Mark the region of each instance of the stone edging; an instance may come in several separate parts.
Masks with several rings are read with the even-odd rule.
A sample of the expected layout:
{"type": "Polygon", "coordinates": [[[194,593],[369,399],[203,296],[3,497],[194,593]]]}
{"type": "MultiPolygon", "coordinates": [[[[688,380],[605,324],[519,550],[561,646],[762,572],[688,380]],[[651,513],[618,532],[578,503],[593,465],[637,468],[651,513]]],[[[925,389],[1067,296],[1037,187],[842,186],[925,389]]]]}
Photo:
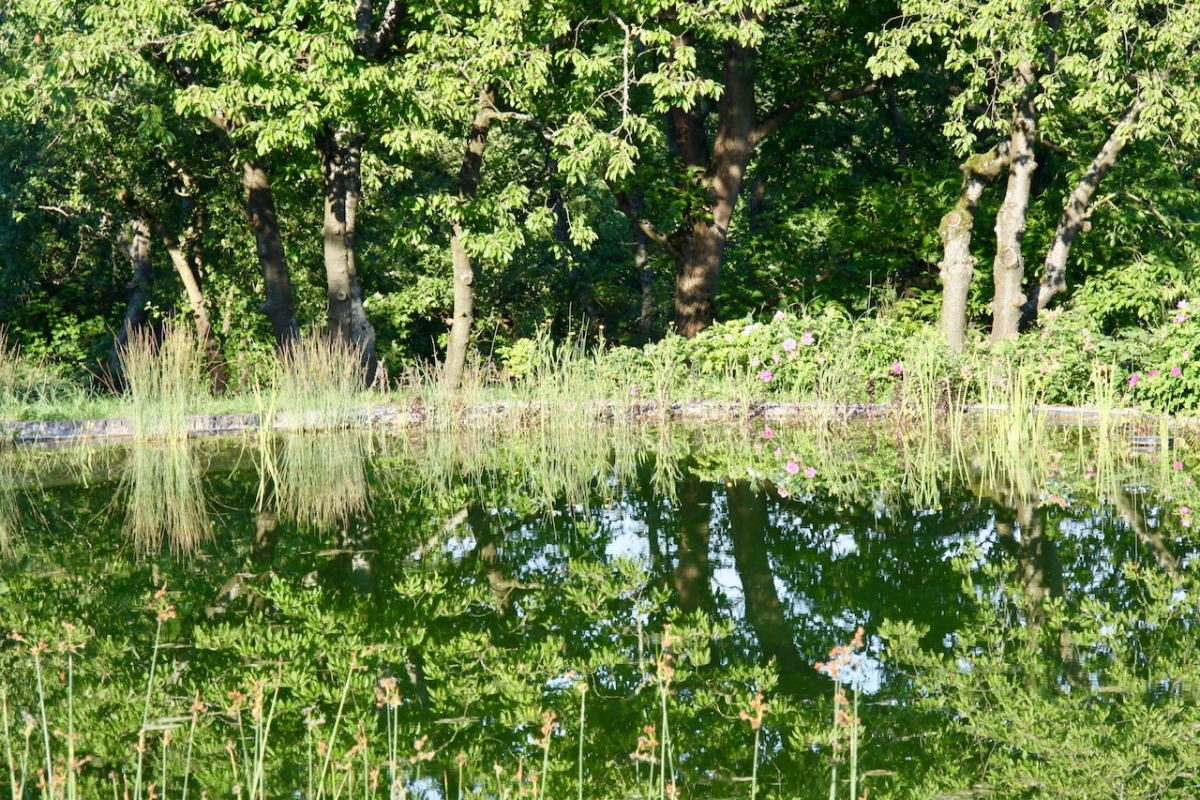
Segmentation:
{"type": "MultiPolygon", "coordinates": [[[[655,401],[640,401],[622,404],[606,401],[585,404],[584,415],[596,420],[609,420],[620,416],[639,421],[673,420],[691,422],[826,419],[834,421],[894,417],[899,408],[891,404],[856,404],[698,401],[661,406],[655,401]]],[[[467,427],[494,425],[519,426],[532,423],[546,413],[560,413],[561,407],[547,408],[535,403],[498,401],[479,403],[449,404],[443,407],[380,405],[363,409],[352,425],[398,429],[436,428],[448,422],[467,427]]],[[[13,422],[0,423],[3,440],[15,444],[63,445],[84,442],[130,441],[136,437],[132,422],[124,417],[97,420],[13,422]]],[[[187,429],[189,438],[256,433],[264,426],[260,413],[190,416],[187,429]]],[[[1043,406],[1032,409],[1045,415],[1048,423],[1097,425],[1101,415],[1097,409],[1062,406],[1043,406]]],[[[297,431],[322,428],[318,415],[277,412],[269,417],[268,426],[275,431],[297,431]]],[[[1110,411],[1110,419],[1124,423],[1135,423],[1157,419],[1133,410],[1110,411]]],[[[1174,418],[1171,427],[1200,427],[1200,418],[1174,418]]],[[[973,417],[987,410],[981,405],[970,405],[964,411],[973,417]]],[[[576,415],[582,410],[574,406],[569,412],[576,415]]],[[[1005,411],[1003,406],[994,406],[992,410],[1005,411]]]]}

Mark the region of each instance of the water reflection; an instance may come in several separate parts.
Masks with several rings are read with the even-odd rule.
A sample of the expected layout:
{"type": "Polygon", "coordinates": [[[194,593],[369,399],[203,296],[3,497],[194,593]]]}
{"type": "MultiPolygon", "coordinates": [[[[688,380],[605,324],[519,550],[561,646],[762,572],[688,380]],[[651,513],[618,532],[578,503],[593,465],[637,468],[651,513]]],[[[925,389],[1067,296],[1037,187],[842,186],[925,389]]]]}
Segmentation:
{"type": "Polygon", "coordinates": [[[121,479],[121,487],[126,509],[125,520],[128,533],[141,552],[156,553],[165,541],[171,551],[178,554],[189,554],[211,536],[212,528],[202,480],[203,470],[200,463],[198,450],[185,441],[171,441],[162,443],[139,442],[130,448],[128,462],[121,479]]]}
{"type": "MultiPolygon", "coordinates": [[[[307,793],[304,753],[325,743],[337,764],[367,763],[358,795],[392,743],[417,795],[421,776],[438,775],[439,794],[530,792],[532,769],[552,797],[579,790],[578,746],[584,743],[583,788],[589,798],[646,794],[637,739],[670,736],[672,783],[688,796],[723,798],[739,793],[752,767],[752,731],[739,715],[759,691],[770,701],[759,768],[776,783],[761,792],[785,798],[828,794],[828,682],[812,666],[863,624],[871,660],[860,761],[872,796],[938,796],[985,786],[999,796],[1028,794],[1029,762],[1056,765],[1054,793],[1075,797],[1088,778],[1065,767],[1068,752],[1095,769],[1124,742],[1094,743],[1084,751],[1046,752],[1047,720],[1068,719],[1081,730],[1101,730],[1117,702],[1193,721],[1186,700],[1200,667],[1193,650],[1195,542],[1182,510],[1195,501],[1190,469],[1112,457],[1100,467],[1097,445],[1045,430],[1040,450],[919,440],[896,431],[758,426],[622,430],[604,445],[593,430],[577,436],[487,431],[450,436],[389,438],[359,434],[289,437],[226,455],[172,447],[135,448],[123,473],[126,525],[94,513],[112,487],[104,480],[46,489],[55,504],[43,534],[27,524],[40,569],[4,569],[0,616],[6,626],[55,640],[61,620],[84,626],[97,644],[88,651],[89,667],[103,675],[105,701],[77,712],[97,721],[87,747],[122,765],[142,710],[113,698],[145,696],[146,666],[126,654],[151,652],[156,619],[142,610],[164,578],[179,616],[169,621],[153,694],[156,719],[180,719],[196,695],[222,708],[199,718],[194,781],[212,796],[231,791],[237,779],[225,745],[238,735],[227,714],[231,693],[280,686],[268,771],[272,794],[307,793]],[[382,680],[394,680],[404,702],[387,736],[373,694],[382,680]],[[580,732],[580,680],[587,680],[587,730],[580,732]],[[186,543],[195,548],[191,561],[171,558],[186,543]],[[176,516],[191,509],[191,534],[176,516]]],[[[29,658],[12,647],[0,651],[4,674],[28,677],[29,658]]],[[[15,708],[35,709],[32,683],[8,681],[15,708]]],[[[1172,744],[1172,758],[1200,757],[1200,744],[1172,744]]],[[[1129,710],[1127,729],[1149,738],[1152,727],[1129,710]]],[[[174,776],[184,769],[175,748],[165,757],[174,776]]],[[[88,778],[111,793],[100,771],[88,778]]]]}

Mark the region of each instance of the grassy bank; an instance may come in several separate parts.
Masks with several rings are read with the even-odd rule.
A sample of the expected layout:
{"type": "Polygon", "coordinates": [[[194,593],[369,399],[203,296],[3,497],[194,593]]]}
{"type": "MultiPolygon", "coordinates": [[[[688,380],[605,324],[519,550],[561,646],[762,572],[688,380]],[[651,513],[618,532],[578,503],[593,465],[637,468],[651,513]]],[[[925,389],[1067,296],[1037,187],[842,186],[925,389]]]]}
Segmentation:
{"type": "Polygon", "coordinates": [[[185,415],[244,412],[309,414],[315,427],[345,424],[365,406],[389,402],[420,407],[450,419],[465,406],[494,401],[519,403],[568,415],[579,406],[603,401],[621,407],[652,401],[665,404],[708,399],[748,404],[764,401],[812,402],[835,408],[855,404],[891,405],[924,418],[969,404],[1028,406],[1053,404],[1094,408],[1103,414],[1122,408],[1169,414],[1194,412],[1200,404],[1200,374],[1192,355],[1200,352],[1200,326],[1184,310],[1176,313],[1155,333],[1120,338],[1104,335],[1076,316],[1053,316],[1042,330],[995,346],[976,338],[959,354],[946,347],[936,329],[891,310],[856,319],[833,307],[717,324],[692,340],[671,336],[640,348],[609,346],[603,339],[581,335],[555,340],[547,334],[518,341],[486,358],[476,354],[461,390],[444,389],[438,365],[395,365],[367,389],[357,353],[314,332],[287,354],[242,370],[225,390],[213,392],[198,345],[184,328],[167,325],[161,338],[133,337],[126,349],[120,392],[111,380],[87,385],[67,379],[52,363],[27,358],[0,340],[0,416],[5,420],[53,420],[127,417],[140,437],[168,438],[184,428],[185,415]]]}

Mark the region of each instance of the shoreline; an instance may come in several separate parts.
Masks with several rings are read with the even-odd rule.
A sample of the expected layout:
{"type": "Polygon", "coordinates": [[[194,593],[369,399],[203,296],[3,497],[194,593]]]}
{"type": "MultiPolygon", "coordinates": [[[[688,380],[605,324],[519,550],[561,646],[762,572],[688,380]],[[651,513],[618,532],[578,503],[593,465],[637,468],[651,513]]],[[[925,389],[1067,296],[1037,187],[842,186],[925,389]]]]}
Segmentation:
{"type": "MultiPolygon", "coordinates": [[[[573,415],[582,412],[589,421],[602,422],[623,418],[636,422],[718,422],[789,421],[840,422],[904,417],[901,407],[892,404],[699,400],[664,404],[653,401],[618,402],[596,401],[565,406],[573,415]]],[[[496,425],[522,427],[565,407],[528,401],[502,401],[498,400],[443,404],[438,406],[385,404],[364,407],[347,427],[358,427],[415,430],[453,426],[476,427],[496,425]]],[[[86,420],[0,422],[0,434],[8,446],[65,446],[87,442],[123,442],[138,439],[132,419],[121,417],[86,420]]],[[[242,413],[193,415],[188,418],[186,438],[208,438],[260,432],[265,427],[278,432],[317,432],[329,428],[316,413],[277,412],[271,413],[248,412],[242,413]]],[[[1029,414],[1042,414],[1049,425],[1097,427],[1103,415],[1098,408],[1049,405],[1030,407],[1029,414]]],[[[1113,409],[1107,413],[1111,422],[1157,425],[1161,418],[1136,409],[1113,409]]],[[[987,412],[1007,413],[1008,406],[972,404],[963,407],[966,417],[977,417],[987,412]]],[[[1200,417],[1171,417],[1168,424],[1172,431],[1200,427],[1200,417]]],[[[170,437],[150,436],[145,441],[159,441],[170,437]]],[[[941,407],[938,415],[950,413],[941,407]]]]}

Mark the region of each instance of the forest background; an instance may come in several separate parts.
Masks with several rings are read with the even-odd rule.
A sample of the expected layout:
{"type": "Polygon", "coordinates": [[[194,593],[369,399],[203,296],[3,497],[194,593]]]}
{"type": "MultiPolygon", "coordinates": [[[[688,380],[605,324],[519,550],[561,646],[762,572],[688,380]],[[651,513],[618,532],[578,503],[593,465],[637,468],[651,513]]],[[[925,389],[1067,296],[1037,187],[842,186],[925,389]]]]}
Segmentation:
{"type": "Polygon", "coordinates": [[[187,318],[217,388],[246,389],[279,351],[306,337],[329,336],[360,351],[367,374],[400,375],[420,364],[446,386],[531,375],[539,352],[567,341],[593,343],[616,392],[636,393],[667,359],[685,379],[744,373],[754,393],[810,386],[841,362],[838,381],[866,400],[912,369],[916,342],[948,384],[985,358],[1030,364],[1044,399],[1072,403],[1104,379],[1134,402],[1174,412],[1200,404],[1200,325],[1189,304],[1200,297],[1200,88],[1200,5],[1188,2],[949,2],[945,0],[679,3],[552,0],[9,0],[0,12],[0,320],[25,360],[77,385],[120,386],[124,342],[172,317],[187,318]]]}

